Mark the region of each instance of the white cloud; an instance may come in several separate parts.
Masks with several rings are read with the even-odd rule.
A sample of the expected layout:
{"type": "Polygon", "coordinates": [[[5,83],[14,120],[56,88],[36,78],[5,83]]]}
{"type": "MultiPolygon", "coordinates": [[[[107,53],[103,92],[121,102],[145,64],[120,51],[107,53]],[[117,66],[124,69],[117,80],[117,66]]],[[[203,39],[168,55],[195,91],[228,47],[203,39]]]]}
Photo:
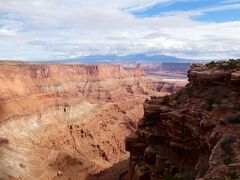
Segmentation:
{"type": "Polygon", "coordinates": [[[0,0],[0,32],[0,41],[1,47],[0,54],[0,58],[19,59],[19,57],[27,59],[43,59],[68,58],[94,54],[119,54],[148,53],[152,52],[181,57],[199,59],[224,58],[240,56],[239,50],[240,46],[240,22],[217,23],[199,22],[191,19],[191,15],[196,14],[191,12],[170,14],[162,16],[139,18],[131,14],[131,11],[143,10],[150,6],[160,3],[170,2],[177,2],[172,0],[124,0],[120,1],[112,0],[91,0],[87,1],[79,0],[0,0]]]}
{"type": "Polygon", "coordinates": [[[240,0],[224,0],[226,1],[222,1],[222,3],[236,3],[240,2],[240,0]]]}
{"type": "Polygon", "coordinates": [[[0,37],[7,36],[13,36],[17,34],[14,32],[15,31],[4,29],[0,29],[0,37]]]}

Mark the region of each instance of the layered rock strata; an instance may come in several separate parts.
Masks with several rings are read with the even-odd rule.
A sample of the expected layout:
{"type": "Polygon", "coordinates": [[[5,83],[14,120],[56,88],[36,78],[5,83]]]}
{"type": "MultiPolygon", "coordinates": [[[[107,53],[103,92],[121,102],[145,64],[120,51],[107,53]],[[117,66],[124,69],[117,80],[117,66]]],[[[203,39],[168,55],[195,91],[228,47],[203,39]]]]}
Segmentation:
{"type": "MultiPolygon", "coordinates": [[[[105,65],[103,64],[95,65],[46,63],[0,62],[0,179],[85,179],[88,174],[96,174],[105,169],[110,167],[121,159],[127,158],[124,141],[125,137],[135,130],[137,121],[143,115],[142,104],[145,98],[152,94],[162,94],[161,91],[166,87],[164,83],[152,81],[146,77],[143,71],[138,67],[126,70],[119,65],[105,65]]],[[[167,84],[171,89],[172,84],[167,84]]]]}
{"type": "Polygon", "coordinates": [[[139,121],[137,131],[126,138],[126,150],[130,152],[130,163],[127,180],[145,180],[150,179],[154,180],[167,179],[201,179],[210,180],[239,179],[240,177],[240,93],[240,60],[231,60],[227,62],[212,62],[205,65],[199,64],[193,64],[188,72],[189,84],[180,92],[170,96],[160,97],[153,97],[144,102],[144,117],[139,121]]]}
{"type": "Polygon", "coordinates": [[[174,84],[155,82],[147,78],[142,70],[138,68],[128,70],[124,70],[120,65],[104,65],[106,64],[94,65],[68,64],[56,64],[24,63],[2,62],[0,65],[0,92],[1,96],[0,111],[1,123],[6,119],[11,119],[11,116],[17,116],[31,113],[59,103],[59,106],[69,106],[66,104],[70,101],[74,102],[78,99],[89,99],[107,102],[113,102],[128,99],[137,95],[146,95],[150,94],[154,91],[164,91],[166,90],[173,91],[174,84]],[[27,103],[32,101],[32,104],[27,103]]]}

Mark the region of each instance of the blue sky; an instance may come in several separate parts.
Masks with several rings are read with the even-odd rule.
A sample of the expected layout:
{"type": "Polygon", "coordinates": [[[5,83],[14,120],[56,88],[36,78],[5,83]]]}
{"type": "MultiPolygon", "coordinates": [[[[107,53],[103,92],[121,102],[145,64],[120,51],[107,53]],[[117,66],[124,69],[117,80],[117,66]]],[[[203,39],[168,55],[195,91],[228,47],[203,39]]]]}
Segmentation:
{"type": "Polygon", "coordinates": [[[240,0],[123,0],[119,1],[113,0],[32,0],[0,0],[0,59],[29,60],[70,59],[84,56],[101,55],[109,55],[113,54],[121,56],[136,54],[155,55],[164,55],[192,59],[201,60],[236,58],[240,58],[240,0]]]}
{"type": "Polygon", "coordinates": [[[180,11],[190,11],[199,9],[203,8],[207,8],[211,6],[215,6],[218,4],[222,5],[219,2],[219,0],[194,0],[190,1],[175,1],[164,3],[160,3],[148,8],[141,11],[136,12],[135,15],[140,16],[152,16],[165,13],[180,11]]]}
{"type": "Polygon", "coordinates": [[[148,17],[167,14],[182,11],[182,12],[197,11],[203,11],[203,14],[199,15],[195,16],[197,17],[192,16],[193,19],[197,20],[213,22],[222,22],[235,21],[239,21],[240,19],[240,10],[239,8],[233,9],[235,8],[227,8],[223,10],[209,11],[210,12],[206,11],[210,8],[215,8],[222,7],[230,5],[239,5],[240,1],[236,1],[214,0],[193,0],[191,1],[179,1],[164,3],[160,3],[148,8],[143,10],[144,11],[137,11],[133,14],[138,17],[148,17]]]}

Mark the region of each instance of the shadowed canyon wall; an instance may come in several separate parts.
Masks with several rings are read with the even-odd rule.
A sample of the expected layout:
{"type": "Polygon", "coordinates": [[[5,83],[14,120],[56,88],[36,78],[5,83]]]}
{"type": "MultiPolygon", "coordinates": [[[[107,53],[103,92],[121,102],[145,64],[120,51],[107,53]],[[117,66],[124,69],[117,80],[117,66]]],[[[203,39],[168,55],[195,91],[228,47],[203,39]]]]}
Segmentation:
{"type": "Polygon", "coordinates": [[[144,117],[139,121],[137,130],[126,138],[126,148],[130,153],[130,163],[127,180],[140,180],[181,179],[188,180],[192,179],[219,180],[240,178],[240,139],[240,132],[240,60],[231,60],[227,62],[212,62],[205,65],[197,64],[193,64],[188,72],[189,83],[184,89],[177,93],[170,96],[160,97],[154,97],[144,102],[144,117]]]}

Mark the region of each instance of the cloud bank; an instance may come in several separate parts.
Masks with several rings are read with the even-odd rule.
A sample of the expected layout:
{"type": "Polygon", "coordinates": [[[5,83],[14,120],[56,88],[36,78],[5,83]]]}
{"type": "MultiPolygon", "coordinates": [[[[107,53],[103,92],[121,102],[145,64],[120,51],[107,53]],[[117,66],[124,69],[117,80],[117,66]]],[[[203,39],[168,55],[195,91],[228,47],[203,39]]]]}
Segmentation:
{"type": "Polygon", "coordinates": [[[235,58],[240,57],[240,20],[236,20],[219,22],[199,20],[194,18],[213,12],[218,12],[236,10],[240,10],[240,5],[239,1],[222,1],[213,5],[200,8],[194,8],[186,10],[178,10],[176,5],[176,10],[164,12],[160,12],[154,15],[149,15],[145,13],[148,9],[157,6],[165,6],[176,3],[189,3],[189,0],[123,0],[119,1],[113,0],[33,0],[0,0],[0,59],[46,60],[52,59],[76,58],[81,56],[92,55],[112,54],[123,55],[142,53],[150,55],[155,54],[168,55],[181,58],[200,59],[212,59],[235,58]],[[144,13],[144,16],[136,15],[136,11],[139,14],[144,13]]]}

